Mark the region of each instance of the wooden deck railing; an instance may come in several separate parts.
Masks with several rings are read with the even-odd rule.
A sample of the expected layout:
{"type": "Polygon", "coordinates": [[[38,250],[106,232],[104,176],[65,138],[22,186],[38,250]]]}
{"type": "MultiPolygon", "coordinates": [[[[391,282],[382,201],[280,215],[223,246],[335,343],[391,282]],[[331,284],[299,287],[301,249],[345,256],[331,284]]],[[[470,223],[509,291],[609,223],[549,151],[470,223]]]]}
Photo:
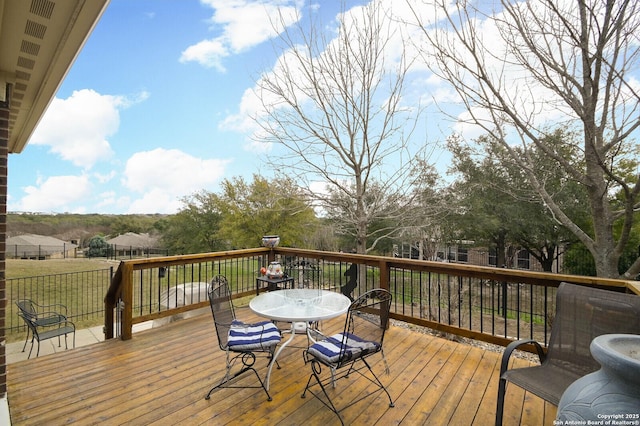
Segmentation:
{"type": "Polygon", "coordinates": [[[640,294],[639,282],[535,272],[458,264],[277,247],[273,249],[263,248],[122,261],[115,274],[105,300],[105,338],[131,339],[133,324],[179,314],[208,306],[206,295],[207,284],[215,274],[223,274],[229,279],[235,299],[256,293],[255,281],[261,267],[273,260],[279,260],[298,286],[317,286],[337,291],[346,281],[345,273],[353,262],[358,265],[359,277],[355,296],[374,287],[387,288],[393,295],[392,317],[415,325],[428,327],[442,332],[503,345],[517,338],[533,338],[546,344],[555,309],[555,290],[562,281],[640,294]]]}

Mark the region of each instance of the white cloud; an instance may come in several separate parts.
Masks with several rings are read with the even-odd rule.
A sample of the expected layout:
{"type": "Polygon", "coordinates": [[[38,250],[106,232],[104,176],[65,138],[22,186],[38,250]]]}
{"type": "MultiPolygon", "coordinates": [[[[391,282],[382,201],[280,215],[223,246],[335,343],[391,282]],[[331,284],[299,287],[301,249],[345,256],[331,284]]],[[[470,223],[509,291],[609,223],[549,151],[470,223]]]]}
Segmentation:
{"type": "Polygon", "coordinates": [[[276,36],[286,28],[300,19],[299,10],[303,3],[299,0],[260,0],[256,1],[244,0],[229,1],[225,0],[200,0],[203,4],[214,9],[214,13],[210,20],[214,28],[222,28],[221,34],[213,39],[204,40],[186,48],[181,54],[180,61],[185,62],[194,61],[206,67],[214,68],[221,72],[226,71],[222,60],[231,55],[243,52],[276,36]]]}
{"type": "Polygon", "coordinates": [[[123,185],[135,193],[142,194],[141,198],[133,201],[128,208],[130,213],[148,212],[165,213],[175,213],[180,206],[179,198],[201,190],[209,188],[220,180],[225,173],[225,169],[230,160],[196,158],[177,149],[168,149],[158,148],[151,151],[139,152],[130,157],[125,166],[123,181],[123,185]]]}
{"type": "Polygon", "coordinates": [[[58,155],[63,159],[85,169],[91,169],[96,162],[109,159],[113,154],[108,138],[117,132],[120,120],[119,109],[127,107],[132,103],[144,100],[148,95],[144,93],[137,95],[136,99],[130,100],[124,97],[118,96],[102,95],[92,90],[86,89],[74,91],[70,97],[66,99],[55,98],[50,105],[34,133],[31,139],[30,144],[48,146],[52,152],[58,155]]]}
{"type": "Polygon", "coordinates": [[[26,194],[17,204],[16,210],[37,212],[64,211],[79,213],[85,210],[73,210],[72,205],[91,196],[92,185],[86,175],[79,176],[54,176],[42,181],[38,179],[37,186],[29,186],[23,189],[26,194]]]}
{"type": "Polygon", "coordinates": [[[228,49],[221,40],[204,40],[194,45],[190,46],[182,52],[180,60],[182,62],[194,61],[209,68],[214,68],[221,72],[225,72],[226,70],[222,63],[222,59],[229,56],[230,54],[228,49]]]}
{"type": "Polygon", "coordinates": [[[112,180],[117,174],[116,170],[112,170],[112,171],[106,174],[95,173],[94,176],[99,183],[103,184],[108,182],[112,180]]]}

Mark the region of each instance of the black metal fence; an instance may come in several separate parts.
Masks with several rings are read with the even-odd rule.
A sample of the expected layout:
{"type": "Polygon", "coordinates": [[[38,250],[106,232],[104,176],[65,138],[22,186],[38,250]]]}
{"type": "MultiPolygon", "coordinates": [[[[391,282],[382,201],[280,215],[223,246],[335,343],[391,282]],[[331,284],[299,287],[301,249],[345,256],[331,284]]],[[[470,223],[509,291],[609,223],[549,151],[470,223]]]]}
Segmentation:
{"type": "Polygon", "coordinates": [[[111,244],[107,248],[105,257],[108,259],[119,260],[139,258],[146,258],[162,256],[168,256],[168,250],[163,248],[141,247],[111,244]]]}
{"type": "MultiPolygon", "coordinates": [[[[532,338],[544,343],[548,341],[550,328],[554,319],[556,287],[566,276],[533,274],[526,272],[513,272],[500,268],[480,268],[434,262],[408,261],[394,258],[305,251],[279,248],[275,258],[297,287],[311,287],[346,293],[354,298],[373,288],[387,285],[393,296],[392,311],[398,319],[435,329],[442,332],[503,344],[506,339],[532,338]],[[354,273],[353,288],[348,286],[354,273]]],[[[130,274],[132,318],[139,322],[165,314],[170,315],[178,309],[191,304],[202,306],[206,299],[207,284],[215,274],[224,274],[229,281],[233,294],[241,297],[256,294],[256,279],[260,273],[260,268],[268,264],[267,255],[246,250],[236,253],[203,254],[199,256],[172,257],[126,262],[133,270],[122,274],[130,274]]]]}
{"type": "Polygon", "coordinates": [[[78,327],[103,324],[104,315],[104,298],[114,272],[112,267],[103,269],[77,272],[7,279],[7,295],[6,326],[7,334],[27,332],[23,322],[17,314],[17,307],[15,302],[22,299],[30,299],[41,305],[62,304],[67,307],[69,319],[78,327]]]}
{"type": "Polygon", "coordinates": [[[6,247],[6,257],[10,259],[24,259],[43,260],[49,258],[73,258],[78,257],[78,250],[77,245],[73,244],[47,245],[31,245],[9,244],[6,247]]]}
{"type": "MultiPolygon", "coordinates": [[[[389,272],[389,288],[393,295],[393,311],[399,314],[486,334],[511,338],[533,338],[545,344],[548,340],[550,328],[554,317],[556,288],[522,283],[515,281],[500,281],[437,272],[421,271],[408,268],[392,267],[389,272]]],[[[314,259],[290,256],[286,258],[288,263],[305,265],[307,270],[299,276],[304,277],[314,277],[309,281],[317,283],[321,287],[338,291],[347,284],[351,264],[347,262],[330,262],[314,259]]],[[[352,293],[355,297],[379,285],[381,271],[378,267],[369,265],[358,265],[357,286],[352,293]]],[[[300,286],[300,281],[296,278],[296,283],[300,286]]]]}

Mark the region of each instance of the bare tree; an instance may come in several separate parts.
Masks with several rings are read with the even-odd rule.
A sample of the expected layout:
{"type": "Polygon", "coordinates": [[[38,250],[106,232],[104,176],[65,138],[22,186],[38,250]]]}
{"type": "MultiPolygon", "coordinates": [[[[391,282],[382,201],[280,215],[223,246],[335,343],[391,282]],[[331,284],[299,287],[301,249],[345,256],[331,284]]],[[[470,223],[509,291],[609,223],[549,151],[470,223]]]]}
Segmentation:
{"type": "Polygon", "coordinates": [[[406,205],[411,203],[414,190],[411,173],[417,153],[410,150],[409,141],[420,113],[420,107],[403,105],[403,90],[410,63],[404,55],[404,50],[392,44],[398,41],[403,45],[401,37],[393,31],[393,24],[378,6],[370,5],[352,9],[339,15],[337,33],[327,36],[321,23],[311,19],[308,28],[300,24],[282,33],[280,38],[282,54],[273,70],[261,76],[256,90],[266,114],[255,118],[261,129],[257,136],[258,141],[273,143],[286,149],[276,151],[277,156],[271,159],[273,166],[292,174],[304,188],[317,188],[320,182],[326,189],[308,192],[327,212],[341,212],[336,217],[344,221],[342,229],[352,229],[358,253],[365,253],[374,248],[377,242],[397,231],[406,205]],[[395,226],[376,230],[375,238],[370,238],[369,226],[373,221],[394,221],[395,226]]]}
{"type": "MultiPolygon", "coordinates": [[[[466,111],[457,118],[479,127],[511,154],[509,158],[521,168],[553,216],[583,243],[594,256],[598,276],[619,277],[619,259],[629,240],[639,207],[638,136],[640,98],[638,90],[640,5],[636,0],[558,0],[500,1],[501,10],[492,12],[475,8],[475,2],[433,0],[431,10],[440,19],[429,22],[419,15],[425,11],[426,1],[412,9],[426,39],[421,48],[432,71],[450,83],[461,99],[466,111]],[[535,147],[564,171],[567,180],[577,182],[587,191],[592,230],[580,225],[558,203],[552,190],[545,185],[545,176],[535,168],[532,153],[535,147]],[[568,158],[561,153],[575,151],[564,149],[549,137],[558,127],[575,132],[577,138],[560,142],[574,144],[582,158],[568,158]]],[[[640,271],[640,257],[621,276],[633,279],[640,271]]]]}

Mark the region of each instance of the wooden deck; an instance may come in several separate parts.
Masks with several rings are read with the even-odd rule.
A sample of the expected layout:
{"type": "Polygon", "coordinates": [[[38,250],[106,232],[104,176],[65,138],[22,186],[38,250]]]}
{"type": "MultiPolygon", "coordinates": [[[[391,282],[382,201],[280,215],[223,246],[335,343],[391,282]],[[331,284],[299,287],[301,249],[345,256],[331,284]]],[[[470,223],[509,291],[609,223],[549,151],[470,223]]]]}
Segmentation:
{"type": "MultiPolygon", "coordinates": [[[[218,347],[211,316],[204,315],[138,333],[130,341],[112,340],[68,351],[8,365],[8,398],[13,425],[99,424],[162,425],[232,424],[329,425],[339,424],[337,417],[312,396],[300,397],[311,368],[304,365],[300,348],[286,348],[279,359],[282,369],[273,371],[270,391],[274,400],[268,402],[262,389],[224,389],[216,391],[208,402],[203,399],[210,387],[223,376],[224,354],[218,347]]],[[[391,367],[391,375],[379,375],[394,399],[395,407],[389,409],[385,394],[379,393],[349,408],[342,413],[346,424],[359,425],[421,424],[438,425],[491,425],[494,421],[500,354],[420,333],[393,325],[385,338],[385,352],[391,367]]],[[[505,410],[505,425],[552,425],[557,408],[514,386],[508,386],[505,410]]],[[[347,400],[364,388],[366,379],[355,377],[339,382],[335,390],[337,403],[347,400]]],[[[266,360],[260,359],[260,375],[266,375],[266,360]]],[[[292,344],[305,345],[307,340],[300,335],[292,344]]],[[[338,326],[338,322],[323,325],[325,331],[338,326]]],[[[380,358],[374,369],[382,373],[382,363],[380,358]]],[[[527,365],[527,361],[517,360],[520,365],[527,365]]],[[[248,315],[242,309],[238,316],[248,315]]]]}

